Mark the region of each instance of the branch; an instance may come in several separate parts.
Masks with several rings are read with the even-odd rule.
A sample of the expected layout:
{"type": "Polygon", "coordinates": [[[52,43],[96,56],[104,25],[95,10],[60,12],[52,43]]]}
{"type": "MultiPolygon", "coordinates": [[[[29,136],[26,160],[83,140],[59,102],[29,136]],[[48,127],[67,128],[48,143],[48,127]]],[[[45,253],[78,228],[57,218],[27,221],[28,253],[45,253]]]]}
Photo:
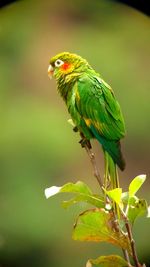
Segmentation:
{"type": "Polygon", "coordinates": [[[87,143],[86,144],[85,142],[84,147],[89,157],[93,167],[94,171],[94,175],[96,178],[99,184],[102,191],[103,191],[103,185],[101,177],[97,167],[96,162],[95,156],[91,149],[91,147],[90,149],[87,143]]]}
{"type": "Polygon", "coordinates": [[[124,219],[126,228],[130,242],[133,256],[133,259],[136,267],[142,267],[142,266],[139,262],[137,255],[135,244],[135,242],[133,238],[131,227],[131,226],[126,215],[122,209],[121,212],[123,219],[124,219]]]}
{"type": "Polygon", "coordinates": [[[124,249],[122,249],[124,257],[128,264],[128,267],[132,267],[132,265],[131,265],[128,253],[128,251],[124,249]]]}

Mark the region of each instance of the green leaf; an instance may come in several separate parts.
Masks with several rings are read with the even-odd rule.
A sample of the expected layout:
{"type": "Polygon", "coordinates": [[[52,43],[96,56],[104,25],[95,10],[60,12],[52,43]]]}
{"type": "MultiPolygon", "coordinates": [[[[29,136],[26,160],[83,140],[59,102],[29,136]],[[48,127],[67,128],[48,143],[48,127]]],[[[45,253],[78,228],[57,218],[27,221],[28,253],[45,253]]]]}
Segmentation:
{"type": "MultiPolygon", "coordinates": [[[[129,266],[127,262],[121,257],[117,255],[111,255],[107,256],[101,256],[96,259],[92,259],[88,260],[87,265],[86,263],[86,267],[95,267],[93,266],[102,267],[127,267],[129,266]]],[[[132,267],[131,264],[130,267],[132,267]]]]}
{"type": "Polygon", "coordinates": [[[134,196],[136,193],[140,188],[146,179],[146,175],[140,175],[136,177],[135,177],[132,181],[129,186],[129,197],[134,196]]]}
{"type": "Polygon", "coordinates": [[[66,201],[63,201],[62,204],[63,207],[66,208],[70,207],[70,206],[79,202],[85,202],[90,204],[96,207],[100,208],[104,208],[105,204],[102,198],[98,197],[99,196],[79,194],[78,195],[71,199],[66,201]]]}
{"type": "Polygon", "coordinates": [[[107,195],[115,202],[119,205],[120,204],[121,204],[122,189],[123,188],[115,188],[115,189],[107,191],[106,192],[107,195]]]}
{"type": "Polygon", "coordinates": [[[93,210],[88,210],[79,215],[79,216],[75,224],[73,232],[73,239],[75,240],[86,241],[103,242],[107,242],[128,250],[131,255],[130,243],[128,237],[122,232],[117,230],[116,224],[112,213],[107,211],[103,209],[91,209],[93,210]]]}
{"type": "Polygon", "coordinates": [[[133,224],[137,218],[137,217],[146,216],[148,211],[148,208],[147,203],[145,199],[138,199],[133,205],[129,205],[128,209],[127,216],[130,222],[133,224]]]}
{"type": "Polygon", "coordinates": [[[61,187],[61,192],[65,192],[76,193],[82,193],[88,195],[92,195],[92,192],[88,186],[84,183],[80,181],[78,181],[78,182],[74,184],[75,183],[68,183],[61,187]]]}
{"type": "Polygon", "coordinates": [[[135,196],[130,197],[128,200],[128,205],[135,205],[139,200],[139,198],[134,195],[135,196]]]}
{"type": "Polygon", "coordinates": [[[129,194],[128,192],[123,192],[121,196],[121,201],[122,199],[123,204],[128,204],[129,194]]]}
{"type": "Polygon", "coordinates": [[[92,195],[92,193],[88,186],[82,182],[78,181],[78,182],[74,184],[72,183],[68,183],[64,185],[61,187],[53,186],[49,188],[45,189],[45,194],[46,198],[48,198],[56,194],[61,192],[76,193],[83,193],[87,195],[92,195]]]}
{"type": "Polygon", "coordinates": [[[95,196],[90,189],[86,184],[80,181],[76,182],[78,183],[68,183],[61,187],[53,186],[45,190],[45,194],[46,198],[48,198],[55,195],[55,194],[62,193],[71,193],[75,194],[75,197],[69,200],[63,202],[63,207],[67,208],[68,207],[73,204],[83,201],[87,203],[91,204],[99,208],[104,207],[104,202],[102,198],[98,196],[95,196]]]}

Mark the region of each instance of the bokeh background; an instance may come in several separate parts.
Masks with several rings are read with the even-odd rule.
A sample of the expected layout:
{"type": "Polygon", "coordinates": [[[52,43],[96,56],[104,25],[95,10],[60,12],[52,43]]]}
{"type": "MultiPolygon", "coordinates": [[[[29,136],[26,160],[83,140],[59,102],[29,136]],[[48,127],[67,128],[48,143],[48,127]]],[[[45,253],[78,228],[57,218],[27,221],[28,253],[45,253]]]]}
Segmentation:
{"type": "MultiPolygon", "coordinates": [[[[150,134],[150,87],[150,22],[148,17],[133,9],[121,4],[104,0],[82,1],[57,0],[53,1],[28,0],[15,3],[0,10],[0,267],[35,267],[62,266],[83,267],[88,259],[104,254],[115,253],[120,253],[119,249],[114,249],[111,245],[75,242],[71,239],[72,225],[78,213],[87,207],[85,205],[75,206],[66,211],[61,208],[60,203],[64,196],[58,196],[46,201],[44,194],[44,188],[54,185],[62,186],[65,182],[82,180],[92,187],[95,192],[99,191],[97,183],[93,177],[91,165],[85,152],[78,143],[79,139],[78,134],[73,133],[71,127],[67,122],[69,116],[62,100],[57,93],[55,81],[50,81],[47,76],[47,70],[49,59],[58,52],[65,51],[75,52],[86,58],[91,64],[113,88],[122,108],[126,123],[127,131],[126,137],[122,142],[122,148],[127,164],[126,170],[120,174],[121,184],[126,190],[131,179],[139,174],[145,173],[148,177],[143,189],[139,192],[139,196],[144,197],[150,200],[149,192],[150,188],[149,176],[150,134]]],[[[134,233],[137,243],[137,248],[140,260],[149,266],[150,262],[149,246],[150,234],[149,228],[150,224],[149,220],[143,218],[136,222],[134,233]]],[[[93,147],[97,157],[101,172],[103,174],[103,158],[99,144],[94,141],[93,147]]]]}

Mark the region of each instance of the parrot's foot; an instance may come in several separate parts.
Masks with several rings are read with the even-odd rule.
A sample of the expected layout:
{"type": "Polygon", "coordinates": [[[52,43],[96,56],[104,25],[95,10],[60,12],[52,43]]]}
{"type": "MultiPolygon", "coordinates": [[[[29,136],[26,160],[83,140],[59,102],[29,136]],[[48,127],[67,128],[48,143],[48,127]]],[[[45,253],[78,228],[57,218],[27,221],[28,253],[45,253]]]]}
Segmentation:
{"type": "Polygon", "coordinates": [[[82,138],[79,142],[84,149],[86,146],[90,149],[92,148],[90,141],[85,138],[82,138]]]}
{"type": "Polygon", "coordinates": [[[78,129],[76,125],[73,129],[74,132],[78,132],[78,129]]]}

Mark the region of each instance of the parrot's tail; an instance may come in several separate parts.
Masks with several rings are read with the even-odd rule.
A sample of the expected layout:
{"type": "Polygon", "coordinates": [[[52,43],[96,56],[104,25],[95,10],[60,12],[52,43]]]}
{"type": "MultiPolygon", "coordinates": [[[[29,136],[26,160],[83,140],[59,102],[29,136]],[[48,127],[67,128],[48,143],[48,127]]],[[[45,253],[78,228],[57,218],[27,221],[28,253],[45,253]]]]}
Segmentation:
{"type": "Polygon", "coordinates": [[[109,140],[105,138],[106,137],[100,135],[96,129],[91,125],[90,128],[92,132],[95,137],[100,143],[101,144],[105,154],[105,151],[107,151],[111,158],[112,160],[113,158],[114,163],[118,165],[119,168],[123,171],[125,168],[125,163],[124,159],[122,155],[121,148],[119,140],[109,140]]]}
{"type": "Polygon", "coordinates": [[[107,151],[104,151],[105,157],[105,167],[104,184],[105,188],[107,189],[108,186],[112,187],[110,188],[113,189],[118,188],[119,186],[119,182],[117,168],[116,164],[113,160],[112,158],[107,151]]]}
{"type": "MultiPolygon", "coordinates": [[[[107,190],[108,185],[111,189],[119,188],[119,181],[118,176],[116,163],[113,160],[107,151],[104,152],[105,156],[105,168],[104,185],[105,189],[107,190]]],[[[120,212],[119,205],[113,201],[112,204],[113,202],[113,207],[116,212],[118,219],[120,219],[120,212]]]]}

